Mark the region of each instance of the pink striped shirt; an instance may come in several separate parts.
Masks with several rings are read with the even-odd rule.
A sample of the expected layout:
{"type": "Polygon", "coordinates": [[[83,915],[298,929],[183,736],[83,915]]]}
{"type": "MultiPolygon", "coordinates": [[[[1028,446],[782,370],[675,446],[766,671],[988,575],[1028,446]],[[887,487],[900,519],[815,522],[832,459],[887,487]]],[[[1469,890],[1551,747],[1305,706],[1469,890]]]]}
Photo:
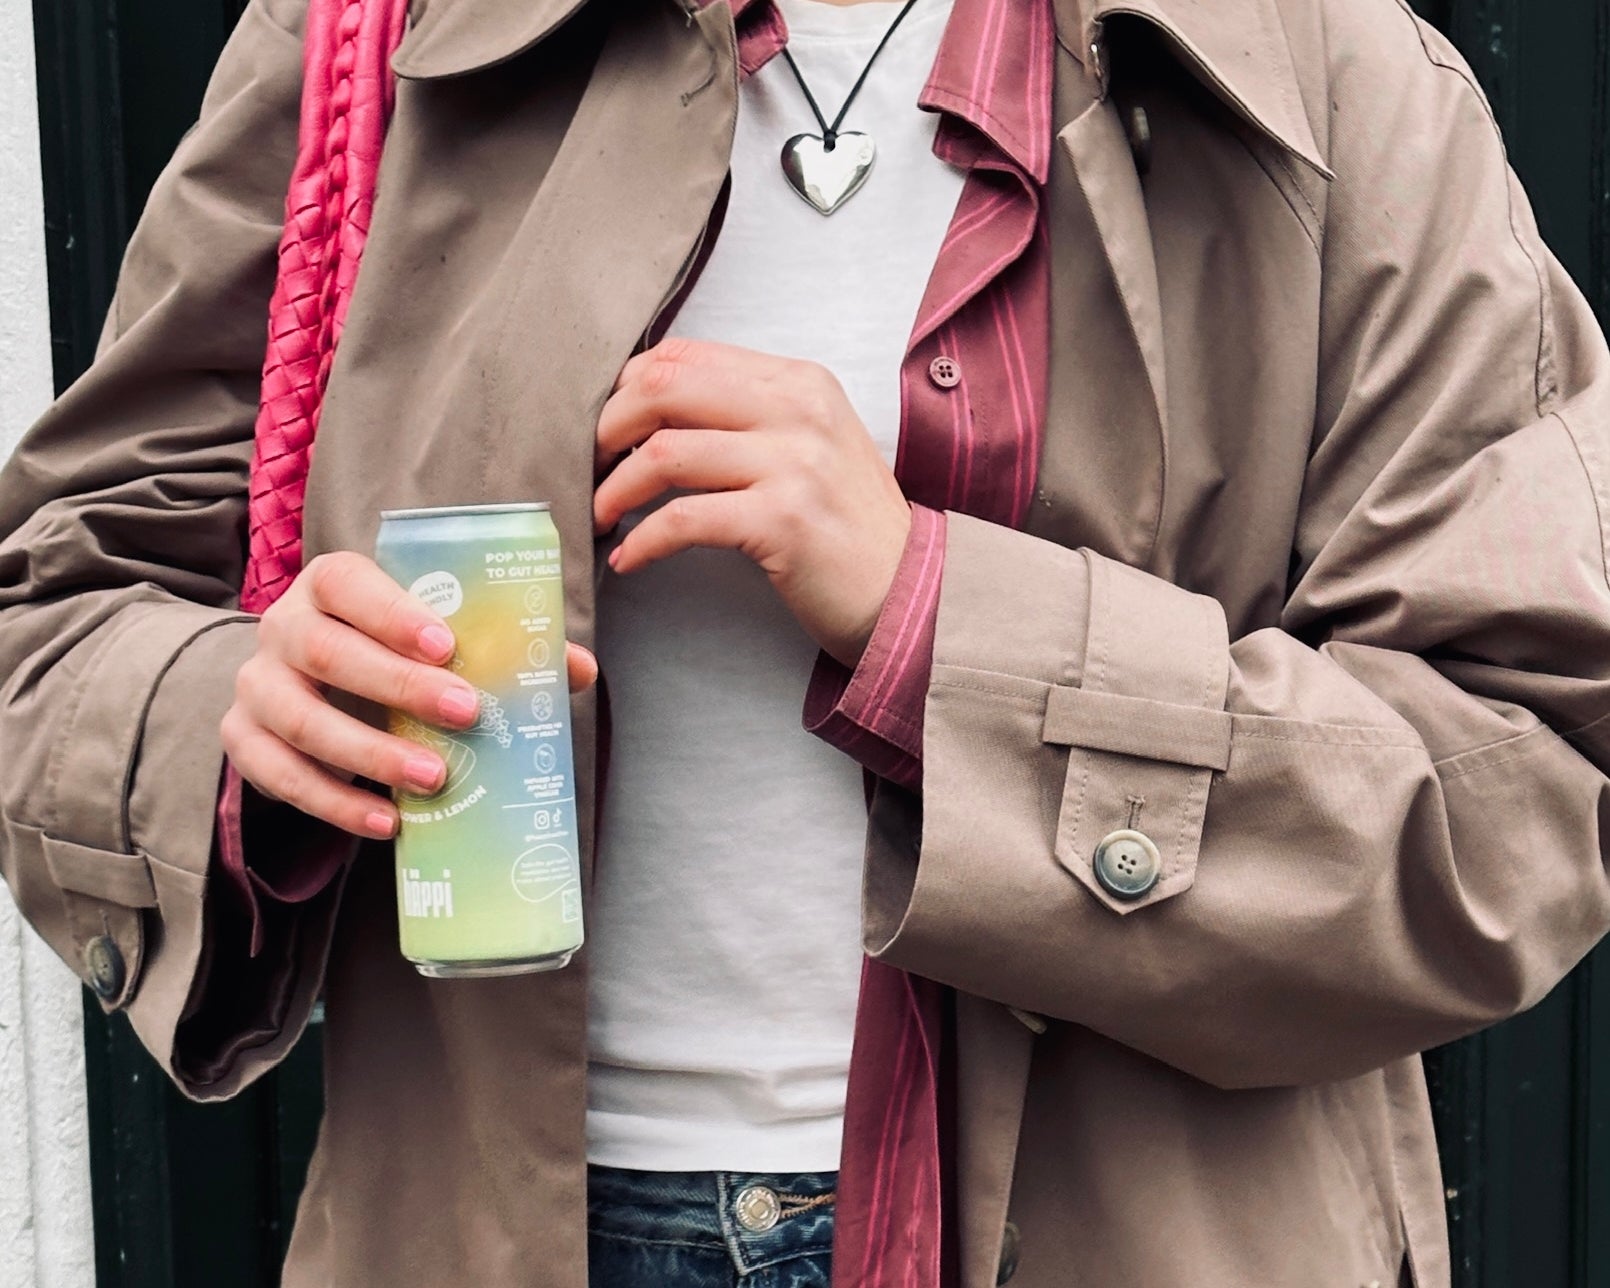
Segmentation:
{"type": "MultiPolygon", "coordinates": [[[[952,509],[1015,527],[1023,521],[1032,495],[1040,449],[1048,356],[1048,267],[1039,208],[1050,159],[1053,26],[1046,0],[958,0],[920,105],[942,113],[935,154],[970,173],[922,303],[901,373],[903,420],[895,473],[913,507],[912,533],[892,591],[862,661],[853,673],[826,655],[819,660],[806,701],[805,726],[883,777],[913,788],[920,786],[922,725],[941,573],[945,510],[952,509]]],[[[772,11],[769,0],[750,0],[741,13],[772,11]]],[[[771,23],[755,24],[772,39],[771,23]]]]}
{"type": "MultiPolygon", "coordinates": [[[[942,113],[935,155],[969,171],[964,191],[932,273],[902,367],[902,424],[895,473],[914,509],[911,533],[892,589],[861,662],[852,672],[823,653],[813,676],[805,706],[805,726],[859,760],[871,773],[920,790],[922,731],[943,562],[946,509],[1020,527],[1033,495],[1043,429],[1049,356],[1049,263],[1041,200],[1050,165],[1054,31],[1049,0],[957,0],[920,105],[942,113]]],[[[954,1240],[946,1221],[947,1130],[943,1115],[951,1003],[944,987],[868,959],[863,970],[838,1190],[834,1275],[836,1288],[930,1288],[955,1281],[954,1240]]],[[[786,31],[772,0],[738,0],[740,65],[746,74],[765,64],[786,42],[786,31]]]]}

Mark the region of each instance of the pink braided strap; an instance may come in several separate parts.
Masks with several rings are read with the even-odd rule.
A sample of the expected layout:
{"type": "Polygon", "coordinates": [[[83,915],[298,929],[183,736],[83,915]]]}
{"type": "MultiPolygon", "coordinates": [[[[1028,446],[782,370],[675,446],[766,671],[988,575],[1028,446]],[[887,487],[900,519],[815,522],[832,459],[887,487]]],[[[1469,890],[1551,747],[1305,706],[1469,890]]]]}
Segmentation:
{"type": "MultiPolygon", "coordinates": [[[[376,195],[380,158],[396,94],[390,60],[406,28],[407,0],[309,0],[304,45],[304,75],[297,156],[288,191],[275,290],[270,305],[268,337],[249,486],[249,549],[240,602],[246,612],[263,613],[301,571],[304,497],[324,393],[366,243],[376,195]]],[[[325,887],[351,852],[351,838],[335,833],[303,855],[291,882],[271,885],[247,865],[243,820],[244,783],[234,766],[226,762],[216,813],[216,837],[222,865],[250,915],[252,956],[266,946],[259,891],[283,902],[301,902],[325,887]]]]}
{"type": "Polygon", "coordinates": [[[324,394],[370,227],[382,148],[396,94],[390,61],[407,25],[407,0],[310,0],[304,48],[304,77],[298,153],[289,188],[276,287],[272,300],[249,492],[249,551],[241,598],[241,608],[258,614],[273,603],[301,570],[304,494],[324,394]]]}

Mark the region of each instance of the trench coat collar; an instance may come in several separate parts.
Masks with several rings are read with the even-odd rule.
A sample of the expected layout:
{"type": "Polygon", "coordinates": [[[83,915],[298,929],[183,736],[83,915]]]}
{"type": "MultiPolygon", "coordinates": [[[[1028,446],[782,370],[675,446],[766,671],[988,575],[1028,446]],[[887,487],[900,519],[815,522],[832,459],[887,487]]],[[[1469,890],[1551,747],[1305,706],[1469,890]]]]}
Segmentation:
{"type": "MultiPolygon", "coordinates": [[[[586,6],[589,0],[410,0],[410,28],[393,59],[393,68],[401,78],[413,80],[446,79],[465,75],[504,63],[537,46],[586,6]]],[[[691,17],[710,0],[660,0],[691,17]]],[[[755,0],[729,0],[735,13],[740,13],[755,0]]]]}
{"type": "Polygon", "coordinates": [[[410,27],[393,59],[393,69],[403,79],[424,80],[452,78],[496,66],[538,45],[584,7],[588,0],[410,0],[410,27]]]}
{"type": "MultiPolygon", "coordinates": [[[[1330,176],[1303,109],[1294,61],[1273,0],[1055,0],[1058,39],[1080,60],[1088,63],[1092,46],[1101,46],[1104,23],[1114,17],[1134,17],[1160,28],[1187,68],[1252,126],[1322,175],[1330,176]]],[[[398,75],[412,80],[460,76],[504,62],[537,45],[583,7],[589,0],[414,0],[412,26],[393,62],[398,75]]],[[[687,11],[699,8],[700,0],[663,0],[687,11]]],[[[730,0],[738,12],[753,0],[730,0]]]]}
{"type": "Polygon", "coordinates": [[[1112,18],[1144,20],[1160,30],[1186,68],[1233,111],[1270,140],[1327,179],[1335,177],[1322,157],[1305,110],[1296,67],[1275,0],[1054,0],[1058,41],[1100,78],[1102,95],[1106,90],[1104,26],[1112,18]]]}

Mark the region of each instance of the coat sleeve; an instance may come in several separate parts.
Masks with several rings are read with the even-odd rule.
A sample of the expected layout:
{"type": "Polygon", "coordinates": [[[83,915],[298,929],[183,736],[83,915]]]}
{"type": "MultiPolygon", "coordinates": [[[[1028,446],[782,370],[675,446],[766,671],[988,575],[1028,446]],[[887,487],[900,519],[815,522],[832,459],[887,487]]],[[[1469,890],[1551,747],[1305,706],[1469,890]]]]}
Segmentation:
{"type": "Polygon", "coordinates": [[[923,799],[885,786],[874,806],[864,914],[868,950],[889,962],[1010,1005],[1083,1025],[1223,1088],[1345,1079],[1469,1032],[1535,1004],[1610,928],[1604,825],[1610,818],[1610,604],[1605,523],[1610,516],[1610,370],[1603,336],[1586,303],[1541,242],[1484,100],[1454,51],[1390,0],[1328,5],[1349,48],[1332,62],[1331,190],[1325,228],[1318,424],[1305,485],[1291,594],[1278,625],[1230,642],[1221,606],[1138,570],[961,516],[951,516],[925,725],[923,799]],[[1144,832],[1161,856],[1161,882],[1132,903],[1109,895],[1092,871],[1099,845],[1124,829],[1144,832]]]}
{"type": "Polygon", "coordinates": [[[244,937],[210,896],[214,806],[223,761],[217,723],[231,700],[236,669],[255,647],[255,620],[239,612],[248,467],[277,247],[297,133],[303,0],[254,0],[219,61],[200,119],[157,184],[129,247],[96,362],[26,436],[0,476],[0,741],[7,773],[0,780],[0,868],[24,916],[111,1008],[126,1010],[143,1042],[189,1094],[211,1098],[232,1093],[290,1046],[312,1005],[334,899],[280,930],[276,962],[245,969],[244,937]],[[231,974],[230,1021],[203,1000],[205,975],[231,974]],[[209,1049],[185,1051],[186,1024],[209,1049]]]}

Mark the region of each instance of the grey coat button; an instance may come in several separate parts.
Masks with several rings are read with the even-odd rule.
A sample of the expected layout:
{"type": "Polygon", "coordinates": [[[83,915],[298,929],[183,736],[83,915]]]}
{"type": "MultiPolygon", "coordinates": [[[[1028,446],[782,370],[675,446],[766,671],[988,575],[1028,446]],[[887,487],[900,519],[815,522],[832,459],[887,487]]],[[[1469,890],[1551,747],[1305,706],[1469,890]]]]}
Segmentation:
{"type": "Polygon", "coordinates": [[[123,956],[115,941],[107,936],[96,936],[85,945],[82,954],[90,988],[102,1001],[112,1002],[121,996],[126,978],[126,968],[123,956]]]}
{"type": "Polygon", "coordinates": [[[941,356],[933,359],[929,367],[930,380],[938,387],[944,389],[952,389],[960,383],[961,376],[959,364],[951,357],[941,356]]]}
{"type": "Polygon", "coordinates": [[[1162,865],[1160,853],[1151,839],[1142,833],[1131,830],[1121,830],[1109,834],[1097,847],[1094,858],[1094,871],[1101,886],[1116,898],[1124,900],[1138,899],[1153,889],[1160,878],[1162,865]]]}
{"type": "Polygon", "coordinates": [[[998,1264],[997,1285],[1004,1285],[1013,1278],[1018,1268],[1020,1256],[1020,1233],[1015,1223],[1008,1221],[1004,1226],[1001,1251],[998,1264]]]}
{"type": "Polygon", "coordinates": [[[750,1233],[761,1233],[776,1227],[781,1215],[781,1205],[778,1195],[767,1186],[752,1186],[744,1189],[736,1197],[734,1205],[739,1224],[750,1233]]]}
{"type": "Polygon", "coordinates": [[[1137,104],[1131,107],[1125,115],[1126,132],[1138,175],[1144,177],[1149,173],[1151,166],[1152,136],[1147,111],[1137,104]]]}

